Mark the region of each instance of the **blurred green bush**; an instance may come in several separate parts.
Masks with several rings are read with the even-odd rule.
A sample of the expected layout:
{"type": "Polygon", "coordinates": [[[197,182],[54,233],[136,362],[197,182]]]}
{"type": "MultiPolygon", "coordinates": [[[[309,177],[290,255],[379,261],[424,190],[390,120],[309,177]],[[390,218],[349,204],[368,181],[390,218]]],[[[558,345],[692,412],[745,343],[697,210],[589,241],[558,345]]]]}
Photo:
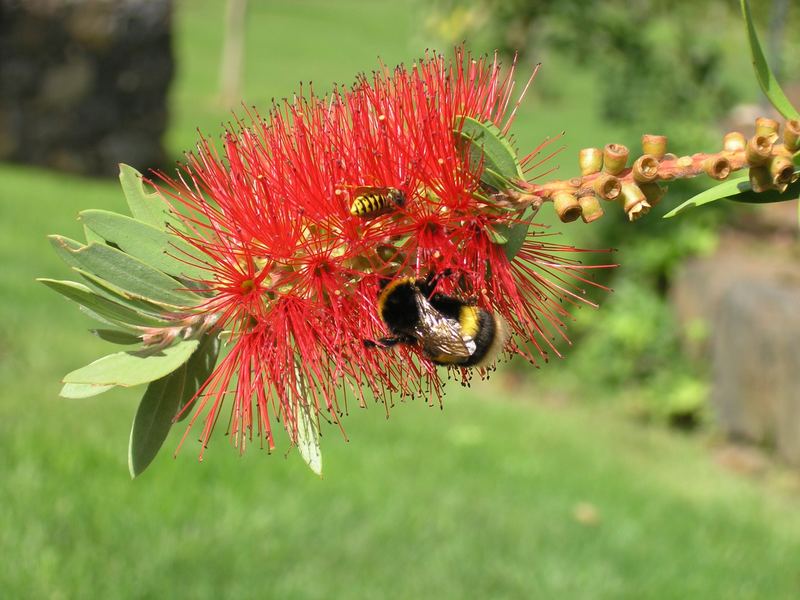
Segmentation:
{"type": "MultiPolygon", "coordinates": [[[[597,96],[586,98],[587,108],[619,134],[603,142],[623,143],[638,153],[642,133],[667,134],[670,139],[669,150],[681,155],[721,148],[720,124],[736,104],[756,97],[744,30],[737,3],[723,1],[658,3],[617,0],[590,4],[575,0],[440,0],[432,10],[427,24],[432,34],[453,44],[467,38],[472,47],[497,48],[503,53],[546,62],[552,58],[572,75],[589,72],[597,96]]],[[[708,180],[673,183],[665,202],[635,224],[626,223],[622,214],[609,211],[606,217],[575,232],[575,244],[617,248],[621,251],[614,257],[621,267],[606,274],[616,293],[603,299],[603,311],[581,311],[572,337],[576,344],[567,365],[543,370],[543,380],[571,381],[585,396],[622,398],[642,416],[685,426],[700,421],[705,401],[706,366],[686,358],[682,352],[679,331],[667,298],[674,271],[687,257],[713,251],[719,229],[737,210],[705,210],[679,222],[664,223],[660,218],[673,204],[709,186],[708,180]]],[[[554,102],[560,94],[558,79],[547,79],[537,93],[554,102]]],[[[780,27],[790,31],[800,20],[800,11],[794,11],[789,22],[770,24],[780,43],[780,27]]],[[[763,0],[754,2],[754,13],[764,16],[782,7],[763,0]]],[[[786,57],[800,57],[798,39],[785,39],[786,57]]]]}

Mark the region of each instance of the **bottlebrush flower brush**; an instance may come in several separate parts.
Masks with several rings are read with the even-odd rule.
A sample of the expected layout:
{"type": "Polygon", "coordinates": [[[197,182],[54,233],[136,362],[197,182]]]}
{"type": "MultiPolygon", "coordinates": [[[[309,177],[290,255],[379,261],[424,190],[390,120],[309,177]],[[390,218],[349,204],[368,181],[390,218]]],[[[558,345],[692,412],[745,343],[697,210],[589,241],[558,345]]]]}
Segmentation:
{"type": "MultiPolygon", "coordinates": [[[[122,165],[120,177],[133,217],[95,210],[81,213],[87,236],[86,244],[56,236],[51,239],[62,256],[86,282],[42,281],[81,304],[88,313],[110,327],[95,332],[110,342],[136,344],[137,348],[105,357],[64,377],[63,397],[87,397],[115,387],[149,383],[132,427],[130,452],[131,473],[138,474],[151,462],[174,422],[189,416],[189,426],[201,425],[202,454],[227,403],[230,409],[226,431],[241,452],[255,437],[272,450],[275,424],[279,421],[315,471],[321,468],[317,442],[321,419],[339,424],[350,396],[363,406],[371,396],[388,406],[394,398],[422,397],[440,402],[443,372],[414,344],[400,344],[392,349],[368,348],[364,344],[388,333],[375,305],[383,284],[401,278],[421,279],[435,275],[436,292],[502,316],[513,335],[503,351],[534,361],[559,354],[552,338],[564,338],[568,305],[586,303],[583,286],[595,284],[584,275],[589,268],[572,257],[585,250],[549,242],[551,235],[529,225],[543,199],[529,193],[525,175],[543,164],[544,143],[520,160],[509,143],[509,129],[526,88],[513,102],[514,68],[503,71],[496,57],[475,60],[458,50],[452,62],[432,53],[409,68],[382,69],[324,97],[302,93],[273,107],[265,119],[253,110],[227,130],[220,149],[203,138],[174,176],[158,172],[145,183],[133,169],[122,165]],[[381,210],[354,209],[354,203],[370,201],[381,210]]],[[[465,383],[473,374],[469,369],[450,366],[465,383]]]]}

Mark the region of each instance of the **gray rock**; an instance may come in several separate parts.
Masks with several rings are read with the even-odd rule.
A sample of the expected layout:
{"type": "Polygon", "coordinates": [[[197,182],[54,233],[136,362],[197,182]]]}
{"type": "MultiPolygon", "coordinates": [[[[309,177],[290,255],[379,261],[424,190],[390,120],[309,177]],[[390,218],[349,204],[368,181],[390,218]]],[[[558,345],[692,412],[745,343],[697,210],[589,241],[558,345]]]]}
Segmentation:
{"type": "Polygon", "coordinates": [[[141,170],[164,165],[165,157],[162,140],[167,124],[167,96],[174,69],[171,39],[172,0],[0,0],[0,138],[0,158],[89,174],[115,174],[120,161],[129,163],[141,170]]]}
{"type": "Polygon", "coordinates": [[[712,345],[714,380],[712,399],[722,429],[732,437],[774,446],[782,457],[795,464],[800,464],[800,338],[800,287],[793,282],[756,278],[734,282],[722,293],[713,327],[713,341],[712,345]]]}

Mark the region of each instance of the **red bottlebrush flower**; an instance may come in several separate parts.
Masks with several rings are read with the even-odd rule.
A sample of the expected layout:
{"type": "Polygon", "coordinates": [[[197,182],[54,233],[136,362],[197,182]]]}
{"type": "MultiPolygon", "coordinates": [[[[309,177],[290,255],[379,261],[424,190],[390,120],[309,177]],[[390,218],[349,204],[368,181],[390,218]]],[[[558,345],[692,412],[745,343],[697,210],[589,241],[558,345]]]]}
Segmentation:
{"type": "MultiPolygon", "coordinates": [[[[280,419],[294,441],[301,412],[338,422],[350,394],[363,406],[366,389],[383,402],[392,395],[440,397],[442,384],[436,367],[414,347],[404,344],[393,350],[364,349],[364,340],[379,338],[387,333],[375,307],[381,281],[402,276],[422,278],[431,273],[443,274],[436,286],[457,298],[474,297],[483,308],[503,315],[515,337],[506,350],[532,359],[557,351],[550,340],[554,333],[564,337],[564,303],[583,302],[583,265],[560,256],[578,250],[543,241],[540,232],[531,229],[513,261],[496,241],[496,231],[521,222],[520,212],[496,209],[485,199],[489,192],[481,181],[484,165],[473,162],[460,134],[466,119],[492,124],[507,134],[523,91],[510,114],[514,67],[503,72],[497,58],[474,60],[459,50],[453,62],[432,54],[409,68],[381,69],[369,79],[362,76],[352,89],[335,91],[325,98],[302,94],[273,107],[267,120],[254,113],[227,132],[221,154],[205,139],[174,179],[163,175],[162,191],[172,198],[190,233],[181,235],[204,254],[209,277],[197,284],[209,295],[200,311],[217,316],[217,326],[226,331],[231,348],[194,403],[193,421],[204,418],[202,441],[206,443],[228,397],[233,402],[228,429],[241,448],[256,434],[273,447],[273,422],[280,419]],[[364,218],[351,213],[350,206],[365,187],[378,196],[396,190],[405,201],[388,212],[364,218]]],[[[520,162],[529,168],[539,149],[520,162]]]]}

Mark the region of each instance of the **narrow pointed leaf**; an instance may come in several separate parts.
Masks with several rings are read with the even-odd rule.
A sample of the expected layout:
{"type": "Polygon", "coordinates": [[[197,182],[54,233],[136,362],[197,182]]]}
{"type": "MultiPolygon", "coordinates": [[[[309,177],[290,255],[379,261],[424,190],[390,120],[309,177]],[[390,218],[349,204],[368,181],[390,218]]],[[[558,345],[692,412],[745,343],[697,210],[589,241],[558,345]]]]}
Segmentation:
{"type": "Polygon", "coordinates": [[[85,225],[84,225],[83,229],[87,244],[94,243],[98,243],[102,244],[106,242],[102,237],[93,231],[85,225]]]}
{"type": "Polygon", "coordinates": [[[181,289],[181,284],[171,277],[115,248],[95,243],[86,246],[74,247],[74,241],[58,236],[50,236],[51,242],[68,264],[95,275],[132,294],[158,303],[171,305],[176,307],[193,306],[203,301],[194,293],[181,289]]]}
{"type": "Polygon", "coordinates": [[[168,375],[152,382],[148,385],[137,410],[130,433],[128,458],[130,475],[133,477],[140,475],[149,465],[157,454],[167,437],[183,392],[186,376],[185,366],[168,375]]]}
{"type": "Polygon", "coordinates": [[[123,386],[128,387],[157,380],[174,371],[186,363],[198,345],[198,340],[187,340],[157,351],[149,351],[145,350],[120,352],[103,357],[86,366],[69,373],[63,378],[63,383],[80,383],[123,386]]]}
{"type": "Polygon", "coordinates": [[[159,304],[126,291],[97,276],[78,268],[73,268],[73,270],[83,277],[92,291],[110,300],[127,307],[137,312],[156,318],[165,323],[169,323],[170,319],[169,315],[175,312],[175,308],[169,305],[159,304]]]}
{"type": "Polygon", "coordinates": [[[112,242],[124,252],[161,271],[174,275],[199,279],[208,277],[207,271],[195,265],[198,257],[197,251],[178,236],[135,219],[105,210],[84,210],[78,216],[88,229],[99,235],[102,239],[112,242]]]}
{"type": "Polygon", "coordinates": [[[299,453],[310,469],[318,476],[322,476],[322,459],[318,433],[315,423],[309,414],[308,407],[299,407],[298,414],[298,421],[297,442],[299,453]]]}
{"type": "Polygon", "coordinates": [[[88,245],[66,237],[58,235],[50,235],[48,238],[57,255],[70,267],[75,267],[80,265],[75,258],[75,253],[88,247],[88,245]]]}
{"type": "Polygon", "coordinates": [[[134,327],[157,327],[166,325],[166,321],[141,313],[101,296],[82,284],[70,281],[63,281],[41,278],[40,282],[68,298],[78,303],[90,311],[116,324],[123,324],[129,328],[134,327]]]}
{"type": "Polygon", "coordinates": [[[484,169],[481,180],[486,184],[496,189],[501,189],[510,185],[515,181],[524,179],[515,151],[496,126],[490,123],[482,123],[470,117],[456,117],[456,133],[470,144],[470,161],[472,168],[477,168],[482,160],[484,169]]]}
{"type": "Polygon", "coordinates": [[[187,417],[191,409],[183,410],[189,402],[193,400],[198,391],[210,376],[216,364],[220,347],[220,341],[217,334],[206,334],[205,338],[201,341],[197,349],[186,364],[186,382],[181,400],[177,412],[178,416],[177,420],[181,421],[187,417]]]}
{"type": "Polygon", "coordinates": [[[297,437],[296,441],[299,453],[310,469],[318,476],[322,477],[322,459],[317,426],[312,416],[304,376],[299,368],[295,365],[295,375],[297,384],[295,410],[297,429],[297,437]]]}
{"type": "Polygon", "coordinates": [[[760,44],[751,13],[748,0],[741,0],[741,9],[747,31],[752,60],[757,80],[765,94],[775,108],[787,119],[800,119],[800,113],[791,103],[783,91],[774,75],[770,69],[760,44]]]}
{"type": "Polygon", "coordinates": [[[111,343],[122,345],[134,345],[142,342],[142,338],[138,335],[124,331],[112,329],[94,329],[90,331],[98,337],[111,343]]]}
{"type": "Polygon", "coordinates": [[[732,201],[746,203],[762,204],[789,201],[800,198],[800,180],[788,185],[786,189],[782,192],[775,189],[757,193],[751,190],[727,198],[732,201]]]}
{"type": "Polygon", "coordinates": [[[136,169],[125,164],[120,164],[120,172],[119,179],[131,213],[135,219],[162,230],[166,230],[168,224],[179,227],[179,221],[169,213],[169,206],[161,195],[157,192],[147,190],[140,174],[136,169]]]}
{"type": "Polygon", "coordinates": [[[499,225],[492,228],[487,228],[486,231],[492,242],[497,245],[504,245],[508,243],[508,227],[499,225]]]}
{"type": "Polygon", "coordinates": [[[508,259],[512,260],[522,248],[526,239],[530,223],[529,222],[520,220],[519,222],[509,225],[500,225],[495,228],[506,238],[506,242],[502,247],[508,259]]]}
{"type": "Polygon", "coordinates": [[[752,191],[748,175],[726,181],[694,196],[666,214],[663,218],[671,218],[680,214],[691,208],[697,207],[724,199],[738,202],[759,204],[785,201],[797,198],[800,194],[800,182],[791,183],[783,193],[773,190],[757,193],[752,191]]]}
{"type": "Polygon", "coordinates": [[[90,397],[98,395],[111,389],[116,386],[110,385],[82,384],[68,383],[63,385],[59,395],[64,398],[73,399],[78,399],[90,397]]]}
{"type": "Polygon", "coordinates": [[[115,320],[105,316],[102,316],[96,312],[89,309],[86,306],[80,305],[78,307],[80,312],[81,312],[90,318],[106,326],[134,332],[138,331],[137,327],[118,320],[115,320]]]}

